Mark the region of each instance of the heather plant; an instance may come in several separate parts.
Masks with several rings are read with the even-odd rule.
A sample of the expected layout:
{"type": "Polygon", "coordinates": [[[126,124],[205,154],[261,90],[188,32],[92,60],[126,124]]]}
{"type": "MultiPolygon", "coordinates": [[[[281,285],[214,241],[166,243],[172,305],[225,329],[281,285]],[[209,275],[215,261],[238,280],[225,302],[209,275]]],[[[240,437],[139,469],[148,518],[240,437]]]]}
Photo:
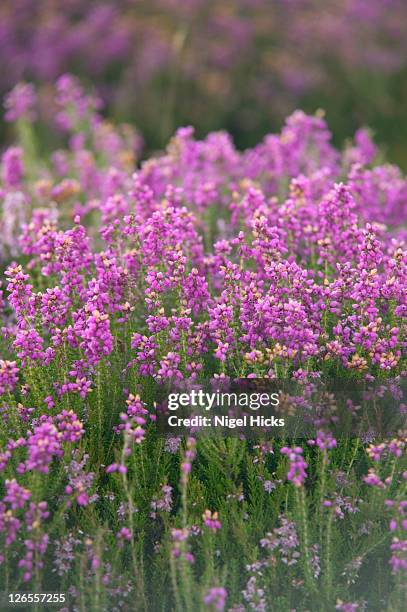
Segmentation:
{"type": "Polygon", "coordinates": [[[371,124],[391,147],[393,155],[405,162],[405,112],[404,108],[406,63],[405,25],[407,16],[405,0],[283,0],[272,2],[265,0],[197,0],[182,2],[171,0],[130,1],[70,0],[62,4],[50,0],[3,0],[1,9],[0,54],[3,59],[0,80],[1,96],[21,79],[34,79],[40,86],[41,114],[53,124],[54,115],[49,96],[49,84],[65,72],[71,71],[92,83],[117,117],[131,118],[142,126],[151,147],[163,146],[177,126],[192,123],[202,133],[225,126],[238,136],[242,146],[253,145],[273,122],[274,127],[298,106],[312,110],[321,107],[326,108],[338,138],[349,137],[354,126],[362,122],[371,124]]]}
{"type": "MultiPolygon", "coordinates": [[[[289,117],[279,134],[270,134],[254,148],[239,152],[226,132],[212,133],[198,141],[191,126],[178,130],[163,153],[137,164],[141,138],[128,126],[105,125],[98,100],[67,74],[56,83],[55,106],[63,137],[54,153],[40,157],[33,88],[19,86],[7,100],[7,114],[16,125],[17,142],[3,152],[1,164],[1,264],[4,271],[1,289],[0,430],[0,562],[1,590],[65,591],[68,610],[402,610],[406,592],[406,433],[400,429],[387,436],[373,430],[360,435],[336,435],[333,399],[325,395],[317,407],[314,435],[270,437],[265,430],[255,441],[241,436],[204,436],[192,429],[187,436],[163,435],[157,424],[165,407],[161,392],[193,390],[209,383],[217,389],[239,379],[294,380],[303,393],[294,399],[305,411],[318,382],[340,379],[344,386],[363,385],[365,402],[371,393],[388,400],[404,416],[406,281],[405,223],[407,183],[399,168],[383,163],[368,131],[361,130],[342,152],[334,148],[323,114],[309,116],[299,110],[289,117]]],[[[348,400],[347,411],[356,416],[360,407],[348,400]]]]}

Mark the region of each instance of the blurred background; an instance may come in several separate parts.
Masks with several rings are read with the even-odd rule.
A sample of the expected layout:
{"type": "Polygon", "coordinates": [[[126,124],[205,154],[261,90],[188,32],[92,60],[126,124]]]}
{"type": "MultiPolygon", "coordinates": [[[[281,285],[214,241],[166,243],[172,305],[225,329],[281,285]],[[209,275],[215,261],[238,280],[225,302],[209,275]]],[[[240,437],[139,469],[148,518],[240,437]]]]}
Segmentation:
{"type": "MultiPolygon", "coordinates": [[[[324,109],[336,143],[341,144],[360,126],[368,125],[373,129],[377,142],[384,145],[388,158],[407,169],[407,0],[110,0],[0,0],[0,92],[2,96],[20,80],[32,81],[37,84],[45,121],[47,117],[47,100],[52,82],[66,71],[80,76],[86,85],[96,90],[104,102],[104,113],[118,120],[134,122],[144,137],[146,153],[163,146],[178,125],[195,125],[198,136],[220,128],[230,131],[237,145],[242,148],[253,145],[267,133],[280,128],[283,118],[299,107],[310,113],[320,108],[324,109]]],[[[1,122],[0,137],[4,142],[8,139],[7,126],[1,122]]]]}

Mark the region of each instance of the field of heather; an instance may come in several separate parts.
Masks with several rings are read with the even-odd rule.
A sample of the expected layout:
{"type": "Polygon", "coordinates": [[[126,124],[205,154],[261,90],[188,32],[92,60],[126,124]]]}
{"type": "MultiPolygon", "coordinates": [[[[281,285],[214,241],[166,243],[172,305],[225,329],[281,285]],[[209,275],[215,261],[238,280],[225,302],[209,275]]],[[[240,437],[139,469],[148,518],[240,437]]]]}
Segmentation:
{"type": "Polygon", "coordinates": [[[52,2],[21,0],[0,6],[0,52],[7,66],[0,78],[4,94],[0,162],[0,610],[77,612],[402,612],[407,602],[407,373],[406,350],[407,278],[407,179],[402,170],[407,141],[395,126],[402,111],[397,94],[405,88],[405,40],[399,28],[407,7],[400,1],[329,0],[323,10],[317,0],[293,0],[269,10],[263,0],[218,3],[158,1],[136,7],[124,0],[114,5],[70,0],[60,16],[52,2]],[[361,75],[376,74],[378,91],[365,115],[353,98],[351,81],[365,87],[361,75]],[[332,60],[323,65],[319,43],[332,33],[336,17],[341,25],[331,43],[332,60]],[[254,83],[249,84],[238,48],[259,65],[254,83]],[[301,33],[306,51],[302,65],[288,52],[301,33]],[[322,92],[331,82],[347,90],[341,99],[329,100],[322,92]],[[133,35],[148,26],[151,37],[133,42],[133,35]],[[278,99],[265,96],[271,83],[279,84],[278,99]],[[113,34],[106,47],[95,44],[107,30],[113,34]],[[182,111],[182,95],[190,96],[190,112],[182,111]],[[78,70],[74,59],[91,48],[78,70]],[[243,95],[243,84],[252,88],[253,100],[243,95]],[[371,117],[379,135],[364,127],[371,117]],[[199,48],[209,39],[211,43],[201,58],[199,48]],[[356,112],[346,120],[347,101],[356,112]],[[223,92],[215,87],[227,73],[223,92]],[[308,35],[316,22],[314,45],[308,35]]]}

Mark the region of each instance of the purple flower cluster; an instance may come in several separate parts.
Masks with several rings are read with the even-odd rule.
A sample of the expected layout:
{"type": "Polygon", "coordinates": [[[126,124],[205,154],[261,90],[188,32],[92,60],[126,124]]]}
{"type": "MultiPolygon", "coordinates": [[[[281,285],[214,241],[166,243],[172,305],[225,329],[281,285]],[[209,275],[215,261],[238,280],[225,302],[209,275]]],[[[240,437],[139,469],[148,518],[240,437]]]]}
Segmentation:
{"type": "Polygon", "coordinates": [[[303,449],[300,447],[289,448],[287,447],[283,447],[280,452],[288,457],[289,463],[289,470],[287,475],[287,479],[293,483],[297,487],[301,487],[304,483],[307,476],[306,469],[308,466],[303,457],[303,449]]]}
{"type": "Polygon", "coordinates": [[[196,440],[190,436],[188,439],[183,462],[182,461],[181,467],[182,476],[185,480],[191,471],[192,467],[192,463],[196,456],[196,440]]]}
{"type": "MultiPolygon", "coordinates": [[[[206,127],[214,114],[235,113],[246,132],[268,119],[294,108],[302,94],[330,90],[334,83],[343,83],[335,89],[337,96],[344,90],[349,93],[348,82],[368,73],[382,80],[405,69],[406,46],[403,25],[407,16],[404,0],[294,0],[272,3],[262,0],[213,1],[208,8],[203,0],[181,3],[168,0],[151,0],[134,5],[124,0],[112,2],[69,2],[57,8],[51,0],[20,0],[18,12],[11,2],[3,5],[0,44],[0,55],[4,59],[0,87],[2,93],[19,79],[31,77],[44,84],[42,96],[43,113],[55,118],[45,84],[60,76],[66,69],[78,71],[87,78],[90,74],[109,103],[137,113],[136,117],[157,130],[166,126],[164,117],[157,127],[157,116],[164,115],[167,101],[159,84],[176,71],[179,75],[177,104],[186,116],[206,127]],[[249,119],[246,112],[248,102],[255,109],[249,119]],[[224,99],[233,99],[233,104],[225,106],[224,99]],[[156,109],[161,97],[164,105],[156,109]]],[[[34,96],[29,84],[21,84],[8,99],[6,108],[8,121],[25,115],[31,110],[34,96]]],[[[364,161],[370,157],[371,149],[363,133],[358,134],[359,152],[352,154],[352,160],[364,161]]],[[[60,97],[75,106],[77,99],[72,93],[71,83],[64,78],[60,85],[60,97]]],[[[378,100],[376,112],[382,113],[387,101],[387,92],[378,100]]],[[[353,104],[362,109],[367,97],[353,95],[353,104]]],[[[212,185],[202,184],[203,195],[211,194],[212,185]]],[[[62,118],[64,125],[72,119],[65,111],[62,118]]]]}
{"type": "Polygon", "coordinates": [[[4,102],[5,111],[5,120],[12,122],[16,121],[21,118],[28,120],[32,120],[35,118],[34,109],[36,102],[36,93],[32,84],[22,82],[17,84],[13,90],[7,95],[4,102]]]}
{"type": "Polygon", "coordinates": [[[17,365],[16,361],[11,362],[11,361],[1,359],[0,362],[0,395],[4,394],[8,391],[12,391],[15,387],[18,380],[18,375],[19,369],[17,365]]]}
{"type": "Polygon", "coordinates": [[[157,517],[157,512],[171,512],[172,506],[172,487],[169,485],[163,485],[161,488],[161,493],[160,497],[154,498],[151,503],[151,510],[150,517],[154,519],[157,517]]]}
{"type": "Polygon", "coordinates": [[[224,610],[227,597],[227,592],[225,588],[221,587],[211,587],[208,591],[204,596],[203,601],[207,606],[213,606],[214,609],[220,612],[224,610]]]}
{"type": "Polygon", "coordinates": [[[34,428],[33,433],[29,435],[27,440],[28,458],[25,464],[21,466],[21,471],[30,470],[36,470],[44,473],[48,473],[50,465],[54,457],[59,458],[63,457],[63,452],[61,442],[61,436],[57,428],[49,417],[43,416],[39,425],[34,428]]]}
{"type": "Polygon", "coordinates": [[[281,526],[274,529],[272,533],[267,533],[265,538],[260,541],[260,546],[268,551],[278,551],[284,564],[288,566],[295,565],[300,557],[299,546],[299,541],[295,523],[284,517],[281,517],[281,526]]]}
{"type": "Polygon", "coordinates": [[[93,487],[96,474],[86,469],[86,465],[89,459],[89,455],[84,455],[79,462],[76,458],[76,452],[71,462],[65,466],[65,470],[68,477],[68,484],[65,488],[64,493],[70,498],[66,503],[69,508],[72,504],[71,499],[75,499],[76,503],[80,506],[86,506],[98,500],[98,494],[92,492],[93,487]]]}
{"type": "Polygon", "coordinates": [[[219,529],[221,529],[221,523],[218,517],[218,513],[216,512],[212,512],[208,509],[204,511],[203,518],[204,525],[210,529],[210,530],[215,531],[219,529]]]}
{"type": "Polygon", "coordinates": [[[187,561],[187,563],[192,564],[194,563],[195,559],[193,555],[187,548],[187,541],[191,531],[186,528],[181,529],[173,528],[171,532],[172,542],[172,548],[171,553],[174,559],[180,559],[187,561]]]}
{"type": "MultiPolygon", "coordinates": [[[[223,505],[204,486],[215,456],[220,473],[229,454],[190,436],[185,441],[174,437],[157,445],[155,390],[191,391],[209,380],[216,390],[237,378],[292,378],[307,388],[332,373],[365,383],[384,381],[380,392],[401,400],[396,391],[405,378],[407,257],[405,231],[407,181],[396,168],[374,165],[374,144],[361,131],[342,154],[333,147],[325,119],[298,111],[288,118],[280,134],[270,134],[254,148],[239,153],[226,133],[212,133],[202,140],[195,139],[192,127],[179,129],[164,152],[134,167],[138,136],[123,126],[106,126],[98,112],[98,101],[86,94],[76,80],[66,76],[57,83],[57,102],[68,145],[52,155],[52,163],[43,168],[21,147],[10,147],[2,157],[0,196],[1,202],[20,202],[24,212],[10,223],[3,206],[0,221],[8,237],[0,252],[7,281],[1,294],[0,425],[0,468],[6,478],[0,506],[0,533],[27,581],[40,570],[48,547],[46,520],[50,512],[58,518],[99,517],[99,505],[116,521],[109,533],[123,555],[139,555],[135,548],[139,527],[151,517],[151,534],[167,533],[175,572],[195,561],[189,538],[199,533],[206,546],[222,545],[229,532],[231,507],[247,521],[252,503],[272,504],[286,486],[291,500],[292,487],[283,483],[279,456],[267,442],[247,451],[247,472],[254,474],[250,488],[237,481],[223,505]],[[191,474],[193,464],[204,477],[200,481],[191,474]],[[190,527],[193,513],[199,528],[190,527]],[[180,482],[170,479],[181,472],[180,482]]],[[[363,459],[370,462],[360,486],[367,495],[389,496],[392,570],[405,570],[405,509],[392,493],[407,475],[391,469],[405,454],[406,440],[400,435],[382,441],[370,440],[363,459]]],[[[287,480],[298,489],[292,497],[306,503],[305,481],[314,487],[314,463],[330,471],[340,443],[327,428],[331,407],[325,403],[307,451],[294,443],[280,449],[288,467],[287,480]]],[[[307,518],[304,510],[298,527],[284,515],[278,528],[266,527],[261,546],[272,553],[258,567],[270,569],[276,560],[296,572],[307,518]]],[[[322,520],[341,519],[341,524],[362,513],[363,506],[343,479],[337,493],[321,489],[322,520]]],[[[250,578],[243,596],[250,609],[268,609],[263,584],[256,576],[250,578]]],[[[102,545],[82,538],[90,569],[98,576],[104,571],[102,545]]],[[[200,595],[206,605],[223,610],[227,594],[209,579],[200,595]]],[[[326,554],[309,541],[309,581],[318,578],[326,554]]],[[[16,114],[30,112],[24,88],[21,103],[7,102],[16,114]]],[[[227,466],[236,478],[241,469],[227,466]]],[[[158,540],[153,549],[165,549],[158,540]]]]}
{"type": "Polygon", "coordinates": [[[390,548],[391,554],[390,563],[393,573],[395,574],[400,571],[407,572],[407,501],[404,500],[397,503],[394,501],[389,499],[385,501],[385,505],[392,511],[393,517],[390,521],[390,531],[398,535],[394,535],[390,548]]]}

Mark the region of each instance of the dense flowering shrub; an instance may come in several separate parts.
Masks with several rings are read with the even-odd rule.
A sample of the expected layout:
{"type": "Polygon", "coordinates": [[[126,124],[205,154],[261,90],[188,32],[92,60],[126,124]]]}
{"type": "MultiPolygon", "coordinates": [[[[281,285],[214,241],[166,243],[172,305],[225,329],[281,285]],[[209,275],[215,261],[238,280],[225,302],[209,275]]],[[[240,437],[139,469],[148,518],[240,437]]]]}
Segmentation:
{"type": "MultiPolygon", "coordinates": [[[[49,0],[3,0],[0,15],[0,54],[3,59],[0,88],[2,94],[20,79],[33,79],[42,84],[49,83],[68,70],[74,72],[96,84],[101,95],[121,116],[125,113],[137,119],[156,145],[161,143],[179,123],[190,122],[204,130],[230,124],[246,141],[253,141],[252,133],[261,134],[270,121],[280,120],[297,105],[299,97],[306,103],[312,100],[311,109],[327,103],[342,133],[348,135],[341,116],[345,115],[348,127],[350,119],[349,107],[359,121],[368,115],[384,131],[387,122],[395,139],[404,117],[402,85],[406,67],[405,23],[407,12],[404,0],[218,0],[152,0],[135,2],[131,0],[70,0],[62,4],[49,0]]],[[[46,84],[41,93],[43,112],[52,120],[46,84]]],[[[30,100],[30,91],[25,89],[22,106],[30,100]]]]}
{"type": "Polygon", "coordinates": [[[406,253],[407,181],[396,167],[375,162],[380,156],[367,131],[360,131],[343,153],[333,148],[323,115],[309,116],[298,110],[288,118],[280,134],[271,134],[255,147],[240,153],[224,131],[196,141],[192,127],[179,129],[164,152],[135,166],[140,139],[128,126],[107,126],[98,113],[98,101],[83,92],[79,83],[67,74],[58,81],[56,105],[68,144],[44,159],[37,154],[34,90],[18,87],[7,100],[7,113],[18,125],[21,141],[3,153],[1,165],[1,260],[4,273],[1,292],[0,427],[1,497],[0,501],[1,575],[5,590],[15,590],[22,580],[35,590],[57,588],[69,594],[71,610],[174,609],[180,610],[398,609],[405,595],[406,545],[405,497],[407,477],[405,432],[386,439],[332,436],[329,400],[322,404],[315,438],[302,440],[261,439],[258,443],[236,437],[199,438],[193,430],[186,440],[158,434],[156,385],[187,391],[209,381],[218,387],[235,378],[290,378],[305,386],[337,375],[347,382],[379,383],[381,396],[389,392],[405,412],[401,385],[405,377],[406,253]],[[366,586],[367,575],[380,570],[380,582],[366,586]]]}

